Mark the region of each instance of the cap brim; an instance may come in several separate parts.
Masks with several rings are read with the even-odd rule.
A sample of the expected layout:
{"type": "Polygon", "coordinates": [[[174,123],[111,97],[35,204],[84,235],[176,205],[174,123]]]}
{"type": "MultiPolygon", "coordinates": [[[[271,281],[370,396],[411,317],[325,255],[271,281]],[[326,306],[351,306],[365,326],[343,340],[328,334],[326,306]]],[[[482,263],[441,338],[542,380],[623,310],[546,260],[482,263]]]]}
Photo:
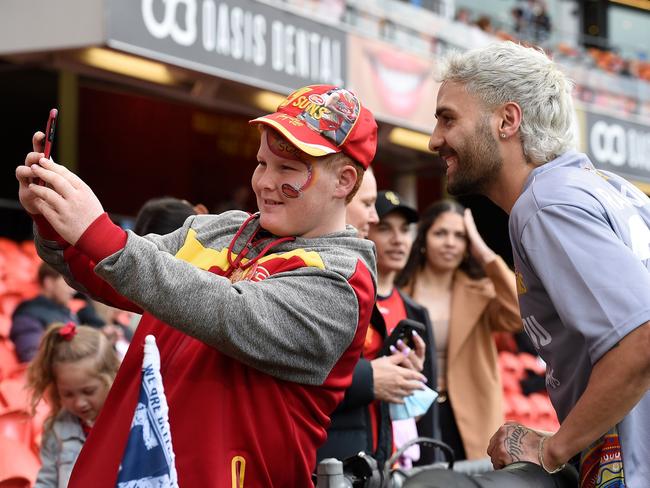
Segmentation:
{"type": "Polygon", "coordinates": [[[419,214],[413,208],[406,206],[399,205],[397,206],[393,206],[385,212],[379,216],[380,219],[384,218],[388,214],[396,212],[402,214],[406,219],[408,223],[415,223],[419,221],[419,214]]]}
{"type": "Polygon", "coordinates": [[[413,209],[409,207],[400,207],[401,211],[403,212],[406,217],[408,222],[411,223],[415,223],[419,221],[419,214],[413,209]]]}
{"type": "Polygon", "coordinates": [[[282,113],[273,113],[249,121],[249,124],[263,124],[271,127],[279,132],[292,144],[304,152],[314,157],[318,157],[341,152],[341,149],[320,135],[299,119],[282,113]]]}

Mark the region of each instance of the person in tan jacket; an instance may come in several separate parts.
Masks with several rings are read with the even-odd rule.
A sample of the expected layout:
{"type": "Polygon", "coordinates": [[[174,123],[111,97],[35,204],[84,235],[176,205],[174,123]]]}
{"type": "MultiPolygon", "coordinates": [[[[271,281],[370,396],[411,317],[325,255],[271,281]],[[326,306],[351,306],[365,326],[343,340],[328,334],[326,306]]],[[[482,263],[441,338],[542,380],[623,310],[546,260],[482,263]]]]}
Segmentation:
{"type": "Polygon", "coordinates": [[[438,414],[442,440],[452,447],[457,459],[477,459],[487,457],[486,451],[492,434],[503,422],[502,391],[497,364],[497,353],[492,333],[496,331],[520,331],[522,326],[518,305],[515,275],[498,255],[488,247],[479,234],[470,211],[455,201],[445,200],[434,204],[421,216],[416,237],[407,264],[395,282],[416,301],[426,307],[432,321],[438,360],[438,414]]]}

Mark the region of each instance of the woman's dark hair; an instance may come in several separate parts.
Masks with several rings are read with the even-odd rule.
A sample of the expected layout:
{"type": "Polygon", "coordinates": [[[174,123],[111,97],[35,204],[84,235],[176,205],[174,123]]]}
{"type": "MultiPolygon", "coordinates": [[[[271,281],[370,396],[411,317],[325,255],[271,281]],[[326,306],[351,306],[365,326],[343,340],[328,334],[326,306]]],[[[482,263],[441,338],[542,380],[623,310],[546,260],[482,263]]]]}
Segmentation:
{"type": "MultiPolygon", "coordinates": [[[[409,257],[405,266],[396,278],[395,285],[401,288],[407,287],[412,293],[417,275],[427,263],[426,250],[426,237],[429,230],[434,224],[440,215],[447,212],[455,213],[461,216],[464,216],[465,207],[456,201],[450,200],[442,200],[433,204],[424,211],[421,215],[417,227],[417,232],[416,237],[413,243],[409,257]]],[[[472,279],[478,279],[484,277],[485,273],[479,263],[468,253],[459,266],[459,269],[463,271],[472,279]]]]}
{"type": "Polygon", "coordinates": [[[133,229],[134,233],[142,236],[151,233],[162,235],[168,234],[180,228],[188,217],[196,214],[195,210],[189,202],[171,197],[163,197],[148,200],[142,207],[138,213],[133,229]]]}

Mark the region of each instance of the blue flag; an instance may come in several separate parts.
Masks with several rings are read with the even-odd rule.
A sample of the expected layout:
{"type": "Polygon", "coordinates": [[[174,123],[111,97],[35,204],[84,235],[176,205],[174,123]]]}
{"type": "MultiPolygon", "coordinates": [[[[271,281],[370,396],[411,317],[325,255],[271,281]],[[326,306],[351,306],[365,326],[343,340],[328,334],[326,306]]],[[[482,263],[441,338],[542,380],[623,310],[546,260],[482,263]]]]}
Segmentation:
{"type": "Polygon", "coordinates": [[[142,378],[138,403],[135,411],[127,444],[120,467],[116,488],[178,488],[175,461],[168,418],[168,409],[160,371],[160,355],[155,343],[155,337],[149,334],[145,339],[142,378]]]}

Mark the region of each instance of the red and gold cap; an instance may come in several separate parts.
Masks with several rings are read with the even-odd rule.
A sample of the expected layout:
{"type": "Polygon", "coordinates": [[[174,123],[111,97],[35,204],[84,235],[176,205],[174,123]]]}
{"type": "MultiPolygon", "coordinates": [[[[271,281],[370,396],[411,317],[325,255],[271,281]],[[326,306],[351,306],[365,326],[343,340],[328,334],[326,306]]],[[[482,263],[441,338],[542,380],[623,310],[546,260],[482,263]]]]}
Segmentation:
{"type": "Polygon", "coordinates": [[[274,128],[292,144],[307,154],[317,157],[342,152],[359,163],[367,169],[375,156],[377,144],[377,125],[371,112],[362,106],[357,96],[345,89],[331,85],[311,85],[299,89],[290,94],[278,107],[276,112],[251,120],[251,124],[263,124],[274,128]]]}

